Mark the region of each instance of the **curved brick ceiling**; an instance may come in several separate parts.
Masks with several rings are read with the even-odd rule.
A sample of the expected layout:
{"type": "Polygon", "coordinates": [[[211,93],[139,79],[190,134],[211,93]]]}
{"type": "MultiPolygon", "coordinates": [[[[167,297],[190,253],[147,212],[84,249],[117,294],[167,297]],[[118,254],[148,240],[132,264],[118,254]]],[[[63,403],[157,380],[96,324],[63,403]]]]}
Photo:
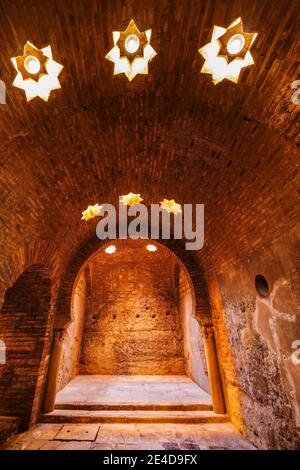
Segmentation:
{"type": "Polygon", "coordinates": [[[141,193],[146,203],[157,202],[164,197],[174,198],[182,203],[206,203],[206,244],[200,255],[203,266],[219,268],[222,263],[249,251],[284,231],[299,218],[299,108],[291,103],[291,83],[299,77],[299,1],[286,2],[265,0],[228,2],[200,1],[166,1],[74,1],[32,0],[28,1],[0,2],[0,61],[1,79],[7,84],[7,106],[1,105],[0,130],[1,244],[6,245],[6,250],[1,250],[3,257],[25,243],[40,238],[52,240],[65,257],[71,256],[94,231],[95,223],[83,224],[80,220],[82,210],[90,203],[116,202],[118,195],[132,191],[141,193]],[[260,32],[253,51],[256,64],[244,72],[238,85],[227,82],[214,86],[208,76],[200,74],[202,60],[197,49],[208,42],[213,25],[227,26],[238,16],[242,16],[247,30],[260,32]],[[27,104],[22,91],[12,87],[15,72],[9,59],[19,53],[28,39],[39,48],[51,44],[55,60],[65,65],[60,78],[62,89],[53,93],[48,103],[37,100],[27,104]],[[125,76],[113,77],[113,65],[103,58],[112,46],[112,30],[125,28],[132,16],[140,29],[153,28],[152,45],[158,54],[151,64],[149,76],[140,76],[129,83],[125,76]]]}

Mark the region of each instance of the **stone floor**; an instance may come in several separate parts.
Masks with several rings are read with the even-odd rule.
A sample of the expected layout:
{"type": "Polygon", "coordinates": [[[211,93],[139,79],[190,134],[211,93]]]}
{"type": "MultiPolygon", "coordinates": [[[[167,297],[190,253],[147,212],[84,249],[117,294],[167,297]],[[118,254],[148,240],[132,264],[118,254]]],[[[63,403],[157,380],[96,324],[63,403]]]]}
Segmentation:
{"type": "Polygon", "coordinates": [[[202,389],[190,379],[185,376],[116,376],[94,375],[82,375],[76,377],[63,389],[57,394],[56,403],[56,408],[72,406],[72,407],[88,405],[92,407],[99,405],[103,407],[111,407],[114,405],[118,408],[129,405],[143,406],[151,405],[152,409],[166,405],[174,406],[183,404],[187,406],[198,405],[207,405],[211,404],[211,398],[209,394],[202,389]]]}
{"type": "MultiPolygon", "coordinates": [[[[209,421],[216,418],[211,411],[211,397],[186,376],[92,376],[78,376],[57,394],[55,412],[44,416],[45,422],[38,424],[28,431],[11,438],[7,443],[4,449],[29,450],[138,450],[177,450],[242,449],[255,449],[228,423],[209,421]],[[104,421],[99,420],[98,414],[95,421],[89,421],[88,413],[125,413],[123,423],[119,415],[117,422],[111,421],[112,416],[108,416],[104,421]],[[64,414],[60,417],[63,422],[59,421],[57,416],[52,416],[53,413],[70,413],[70,422],[68,423],[64,414]],[[204,421],[189,422],[189,412],[194,417],[198,413],[204,421]],[[172,413],[182,413],[182,418],[177,423],[172,413]],[[78,413],[83,413],[83,421],[73,421],[78,413]],[[147,414],[142,421],[136,418],[138,413],[147,414]],[[166,422],[161,421],[161,414],[167,414],[166,422]],[[130,421],[130,413],[134,415],[130,421]]],[[[227,418],[223,414],[221,418],[227,418]]]]}
{"type": "Polygon", "coordinates": [[[29,431],[11,438],[3,450],[177,450],[255,450],[255,448],[240,435],[231,424],[220,424],[187,425],[177,424],[101,424],[38,424],[29,431]]]}
{"type": "Polygon", "coordinates": [[[14,417],[0,416],[0,445],[7,440],[7,439],[11,434],[15,433],[18,428],[19,424],[19,420],[18,419],[14,417]]]}

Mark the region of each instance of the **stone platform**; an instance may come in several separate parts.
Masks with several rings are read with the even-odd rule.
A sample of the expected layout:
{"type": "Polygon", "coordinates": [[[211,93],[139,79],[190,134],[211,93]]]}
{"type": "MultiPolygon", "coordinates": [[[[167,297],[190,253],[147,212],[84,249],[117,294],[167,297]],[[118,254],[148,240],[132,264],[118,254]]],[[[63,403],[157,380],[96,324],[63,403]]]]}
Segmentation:
{"type": "Polygon", "coordinates": [[[55,409],[77,409],[102,410],[111,409],[120,410],[125,409],[154,410],[183,410],[187,409],[192,410],[212,410],[211,396],[186,376],[153,376],[149,375],[135,376],[131,376],[83,375],[79,375],[57,394],[55,409]]]}
{"type": "Polygon", "coordinates": [[[48,423],[189,423],[200,423],[225,422],[229,420],[226,415],[217,415],[212,412],[211,396],[186,376],[113,376],[85,375],[78,376],[58,393],[54,411],[41,416],[41,421],[48,423]]]}

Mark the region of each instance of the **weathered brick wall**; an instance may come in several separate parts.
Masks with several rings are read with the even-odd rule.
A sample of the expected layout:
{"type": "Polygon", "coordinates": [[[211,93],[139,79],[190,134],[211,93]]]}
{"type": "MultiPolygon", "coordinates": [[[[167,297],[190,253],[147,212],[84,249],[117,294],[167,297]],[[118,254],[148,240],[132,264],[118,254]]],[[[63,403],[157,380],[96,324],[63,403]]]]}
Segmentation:
{"type": "Polygon", "coordinates": [[[1,338],[6,346],[6,365],[0,365],[0,414],[15,416],[19,416],[23,427],[28,425],[32,417],[35,418],[39,408],[41,395],[47,366],[47,357],[45,347],[47,341],[49,344],[49,316],[51,301],[51,285],[49,277],[37,267],[23,273],[11,288],[7,290],[0,314],[0,328],[1,338]]]}
{"type": "Polygon", "coordinates": [[[183,336],[178,309],[178,291],[174,275],[175,257],[160,245],[156,253],[150,253],[145,250],[145,242],[129,242],[118,246],[118,251],[112,255],[104,254],[103,249],[90,262],[92,289],[91,311],[86,315],[83,335],[80,373],[99,374],[185,374],[185,361],[183,351],[183,336]]]}
{"type": "MultiPolygon", "coordinates": [[[[8,288],[29,265],[35,249],[28,248],[45,240],[51,241],[57,252],[47,248],[40,250],[39,261],[51,266],[59,257],[62,271],[79,268],[67,265],[96,231],[94,222],[80,224],[81,211],[91,203],[111,202],[117,204],[118,196],[131,190],[141,193],[148,205],[166,196],[180,202],[205,204],[205,246],[198,255],[200,268],[194,272],[196,281],[204,274],[210,293],[224,378],[228,386],[228,404],[234,421],[242,423],[258,445],[267,441],[271,447],[275,439],[266,438],[266,425],[239,405],[245,392],[257,406],[257,416],[262,416],[264,409],[246,379],[257,367],[248,351],[256,351],[257,347],[241,346],[244,340],[237,328],[252,335],[253,326],[244,327],[248,301],[253,317],[256,310],[256,295],[253,291],[254,272],[248,273],[255,253],[263,254],[276,238],[283,240],[269,257],[285,271],[277,274],[274,283],[284,278],[295,294],[299,283],[299,246],[287,234],[300,218],[299,189],[299,107],[291,102],[291,83],[300,77],[297,50],[299,39],[299,6],[297,1],[273,0],[274,8],[269,8],[269,0],[231,2],[231,8],[224,2],[202,2],[201,9],[196,1],[172,2],[168,0],[143,2],[143,7],[136,10],[134,1],[117,2],[113,9],[110,1],[92,1],[93,9],[85,8],[84,2],[62,2],[59,9],[53,7],[53,2],[31,0],[36,15],[28,14],[28,2],[2,2],[1,27],[4,37],[1,59],[3,63],[1,79],[11,85],[11,57],[30,36],[42,45],[55,24],[55,32],[51,38],[55,58],[65,66],[62,76],[62,90],[55,92],[47,104],[37,100],[28,104],[19,90],[9,85],[7,105],[1,106],[0,237],[0,304],[8,288]],[[214,87],[208,76],[199,74],[202,63],[196,49],[208,41],[212,24],[227,25],[241,13],[259,34],[259,39],[254,47],[255,65],[244,72],[240,83],[236,87],[227,82],[214,87]],[[140,77],[129,84],[124,77],[112,77],[111,64],[103,60],[111,33],[121,18],[118,28],[125,27],[134,10],[141,28],[153,28],[153,46],[159,53],[148,76],[140,77]],[[244,358],[242,366],[237,359],[242,353],[244,358]],[[234,291],[243,280],[241,291],[234,291]]],[[[276,375],[273,381],[276,385],[266,406],[272,429],[284,422],[286,406],[275,402],[275,395],[289,394],[293,385],[276,375]]],[[[272,360],[281,364],[283,339],[279,350],[271,353],[272,360]]],[[[273,343],[259,333],[259,337],[271,352],[273,343]]],[[[70,314],[68,298],[64,301],[62,313],[70,314]]],[[[1,336],[12,328],[7,320],[0,332],[1,336]]],[[[283,335],[280,322],[276,320],[279,338],[283,335]]],[[[293,439],[292,427],[288,424],[289,440],[293,439]]],[[[51,289],[53,300],[58,290],[56,286],[51,289]]],[[[13,382],[10,396],[17,393],[13,382]]]]}
{"type": "Polygon", "coordinates": [[[300,339],[300,302],[299,273],[300,233],[298,225],[285,236],[278,239],[268,247],[259,250],[252,256],[233,265],[218,276],[218,286],[211,284],[211,295],[219,349],[219,356],[223,371],[227,392],[227,403],[232,419],[250,440],[260,448],[287,449],[300,448],[300,365],[292,363],[292,355],[295,351],[292,347],[293,342],[300,339]],[[263,274],[269,285],[269,295],[263,298],[256,292],[255,279],[256,274],[263,274]],[[217,292],[220,288],[220,298],[217,292]]]}

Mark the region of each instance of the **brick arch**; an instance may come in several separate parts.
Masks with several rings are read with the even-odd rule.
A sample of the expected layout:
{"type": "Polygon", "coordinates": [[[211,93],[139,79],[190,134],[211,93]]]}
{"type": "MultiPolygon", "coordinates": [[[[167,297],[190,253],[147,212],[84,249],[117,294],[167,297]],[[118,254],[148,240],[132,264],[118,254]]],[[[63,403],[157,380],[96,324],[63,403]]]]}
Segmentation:
{"type": "Polygon", "coordinates": [[[44,382],[47,370],[51,327],[50,321],[51,301],[51,280],[48,269],[44,265],[34,264],[25,270],[18,278],[13,285],[6,290],[0,314],[0,334],[6,348],[6,363],[0,366],[0,393],[2,398],[0,406],[0,414],[20,417],[22,428],[26,428],[36,420],[40,407],[44,382]],[[18,397],[22,394],[22,400],[18,397]]]}
{"type": "MultiPolygon", "coordinates": [[[[11,379],[6,383],[4,379],[9,373],[13,374],[13,363],[10,371],[0,366],[1,387],[5,389],[0,391],[2,398],[2,403],[6,403],[5,409],[1,409],[0,414],[9,414],[20,417],[22,427],[26,428],[36,421],[40,409],[47,372],[49,359],[54,313],[56,308],[57,294],[60,276],[60,265],[57,252],[53,245],[44,241],[33,241],[22,246],[0,266],[0,338],[8,342],[4,337],[13,325],[12,318],[13,311],[9,312],[8,303],[9,298],[15,299],[14,293],[22,283],[31,280],[48,298],[49,304],[38,317],[42,320],[41,333],[41,341],[31,341],[34,346],[34,351],[38,350],[38,355],[34,369],[34,389],[28,390],[30,397],[30,406],[25,407],[25,399],[14,401],[18,395],[18,381],[15,379],[16,390],[11,387],[11,379]],[[6,311],[6,320],[2,314],[6,311]]],[[[35,289],[31,290],[27,289],[30,297],[35,295],[35,289]]],[[[17,362],[22,361],[23,356],[28,359],[27,355],[21,354],[17,362]]],[[[20,300],[28,301],[20,294],[20,300]]],[[[37,315],[31,321],[37,320],[37,315]]],[[[6,359],[10,360],[9,353],[6,359]]]]}
{"type": "MultiPolygon", "coordinates": [[[[207,325],[212,323],[206,285],[202,274],[202,270],[195,255],[190,251],[185,250],[184,243],[179,240],[174,240],[155,240],[155,242],[164,246],[172,252],[176,257],[187,275],[191,289],[192,297],[193,295],[195,317],[198,321],[200,325],[207,325]]],[[[90,257],[100,249],[112,243],[115,240],[109,240],[101,241],[95,236],[79,248],[71,261],[64,277],[62,280],[58,296],[58,303],[57,314],[55,319],[54,328],[64,328],[71,320],[71,315],[72,295],[78,274],[90,257]]],[[[118,243],[122,242],[127,240],[116,239],[118,243]]]]}
{"type": "Polygon", "coordinates": [[[22,246],[0,266],[0,277],[1,281],[0,290],[0,309],[2,307],[7,289],[13,286],[22,273],[35,265],[41,266],[48,274],[51,280],[51,294],[52,298],[51,305],[51,311],[54,312],[56,301],[56,294],[58,289],[60,278],[60,264],[57,252],[53,245],[47,242],[41,241],[34,241],[22,246]]]}

